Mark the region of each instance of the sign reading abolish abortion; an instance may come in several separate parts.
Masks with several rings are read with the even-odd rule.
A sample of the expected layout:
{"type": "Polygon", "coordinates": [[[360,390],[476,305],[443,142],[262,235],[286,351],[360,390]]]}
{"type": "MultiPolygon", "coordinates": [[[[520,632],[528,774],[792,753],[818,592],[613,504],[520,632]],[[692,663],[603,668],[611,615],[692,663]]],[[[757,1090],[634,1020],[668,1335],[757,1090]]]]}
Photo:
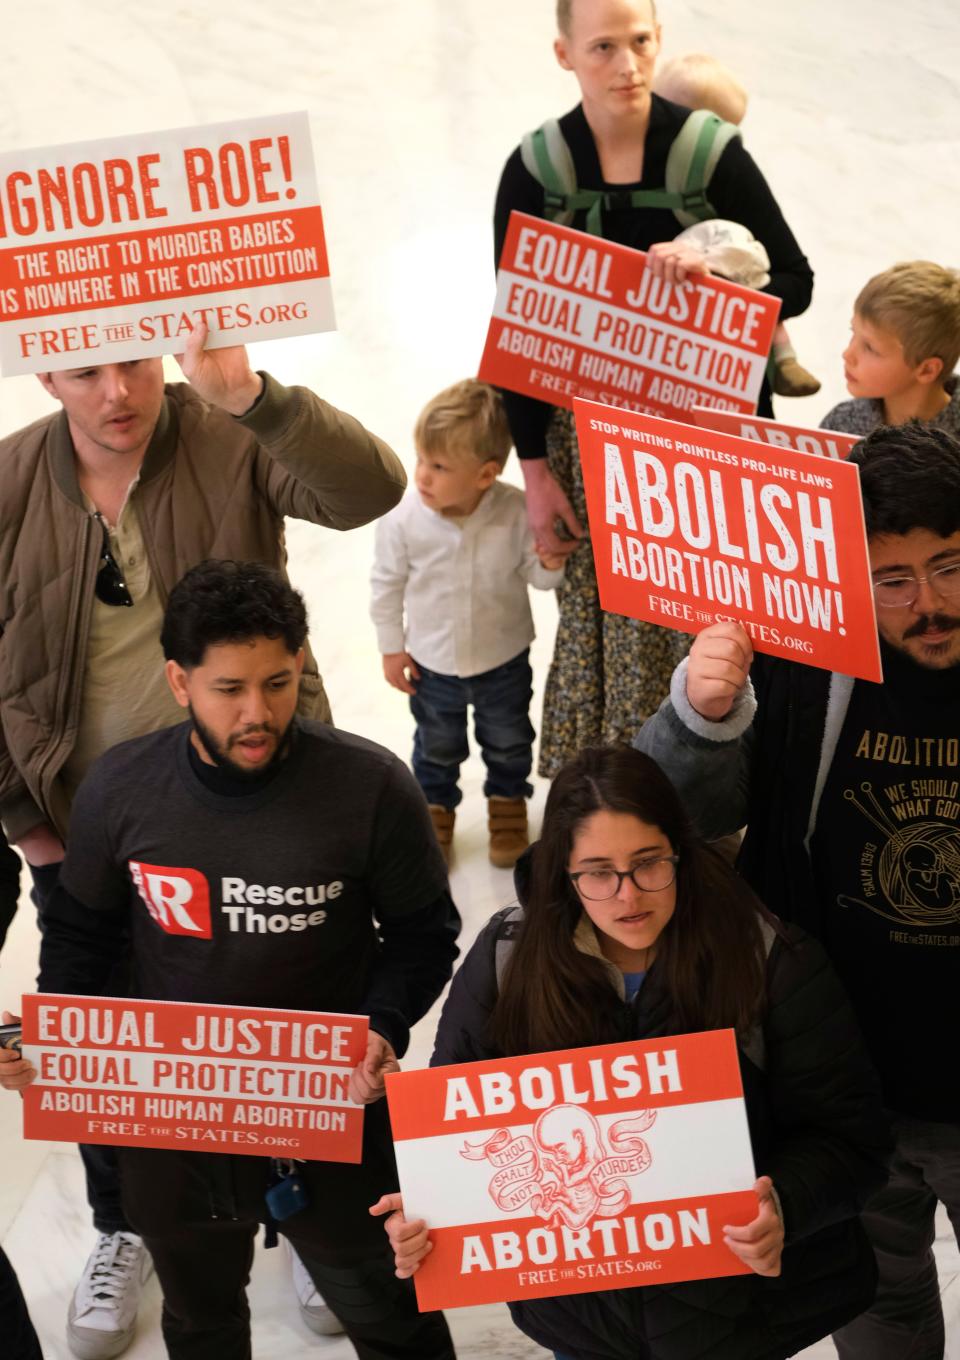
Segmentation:
{"type": "Polygon", "coordinates": [[[697,403],[747,413],[754,411],[779,310],[779,300],[710,276],[690,276],[682,285],[665,282],[646,268],[646,254],[516,212],[511,216],[499,266],[495,304],[479,374],[487,382],[569,409],[576,397],[678,418],[697,403]]]}
{"type": "Polygon", "coordinates": [[[750,1223],[757,1213],[752,1156],[733,1032],[727,1030],[423,1070],[387,1076],[387,1092],[405,1214],[426,1220],[435,1247],[414,1278],[421,1310],[747,1273],[723,1242],[723,1225],[750,1223]]]}
{"type": "Polygon", "coordinates": [[[37,1068],[38,1078],[24,1093],[24,1135],[30,1139],[191,1149],[359,1163],[361,1156],[363,1110],[349,1100],[349,1076],[366,1050],[368,1023],[366,1017],[214,1005],[33,994],[23,998],[23,1053],[37,1068]]]}
{"type": "Polygon", "coordinates": [[[753,415],[744,417],[706,407],[694,407],[691,412],[694,423],[703,428],[729,433],[741,438],[836,459],[845,458],[862,437],[820,428],[800,427],[753,415]]]}
{"type": "Polygon", "coordinates": [[[757,650],[873,681],[882,680],[858,466],[649,417],[579,401],[575,405],[577,432],[602,609],[693,633],[724,619],[743,623],[757,650]]]}
{"type": "Polygon", "coordinates": [[[197,321],[204,321],[219,346],[333,329],[334,323],[331,288],[307,117],[297,113],[0,155],[0,366],[6,375],[69,368],[182,352],[186,336],[197,321]]]}

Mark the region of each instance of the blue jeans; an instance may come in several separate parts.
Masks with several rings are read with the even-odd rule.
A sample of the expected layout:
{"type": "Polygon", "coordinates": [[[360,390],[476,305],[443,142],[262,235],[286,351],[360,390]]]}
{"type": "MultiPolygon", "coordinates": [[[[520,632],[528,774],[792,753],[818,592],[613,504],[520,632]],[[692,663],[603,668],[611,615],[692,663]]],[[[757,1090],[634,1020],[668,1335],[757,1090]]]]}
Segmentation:
{"type": "Polygon", "coordinates": [[[439,674],[416,663],[420,674],[410,705],[416,724],[412,761],[413,772],[429,803],[452,809],[460,803],[462,795],[457,783],[461,763],[468,757],[467,720],[468,704],[474,708],[474,730],[487,771],[483,794],[488,797],[525,798],[533,794],[528,779],[532,766],[532,745],[535,735],[528,712],[532,694],[532,675],[528,649],[505,664],[467,679],[439,674]]]}

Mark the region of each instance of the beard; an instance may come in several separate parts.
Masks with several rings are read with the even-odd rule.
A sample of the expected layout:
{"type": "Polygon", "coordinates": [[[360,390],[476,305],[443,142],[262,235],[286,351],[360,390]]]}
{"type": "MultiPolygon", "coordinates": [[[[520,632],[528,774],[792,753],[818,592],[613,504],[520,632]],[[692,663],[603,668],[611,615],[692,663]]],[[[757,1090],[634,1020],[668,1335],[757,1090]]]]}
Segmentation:
{"type": "Polygon", "coordinates": [[[289,753],[293,726],[297,715],[292,716],[282,733],[270,724],[262,724],[247,728],[228,740],[227,748],[223,747],[200,720],[190,705],[188,709],[194,731],[205,751],[216,766],[235,779],[253,782],[259,780],[268,772],[273,772],[289,753]],[[241,739],[262,733],[277,738],[275,751],[266,764],[254,767],[243,766],[230,757],[229,748],[241,739]]]}
{"type": "Polygon", "coordinates": [[[917,665],[927,670],[948,670],[960,665],[960,649],[957,644],[960,631],[960,618],[940,613],[932,613],[918,618],[896,638],[885,633],[887,641],[898,651],[907,656],[917,665]],[[914,639],[920,639],[930,629],[946,633],[944,640],[937,643],[922,643],[924,655],[918,655],[915,649],[907,645],[914,639]]]}

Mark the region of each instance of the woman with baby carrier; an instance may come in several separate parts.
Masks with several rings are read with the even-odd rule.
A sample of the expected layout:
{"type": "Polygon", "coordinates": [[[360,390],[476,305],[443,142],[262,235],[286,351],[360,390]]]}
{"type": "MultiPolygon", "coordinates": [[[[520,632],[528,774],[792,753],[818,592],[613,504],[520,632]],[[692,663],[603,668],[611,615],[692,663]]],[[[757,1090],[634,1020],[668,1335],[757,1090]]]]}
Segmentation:
{"type": "MultiPolygon", "coordinates": [[[[696,112],[658,97],[652,90],[661,34],[653,0],[558,0],[555,52],[561,66],[576,76],[582,100],[572,111],[527,135],[505,164],[495,203],[495,252],[499,260],[512,210],[559,222],[650,253],[650,267],[673,282],[706,268],[703,256],[689,244],[673,240],[684,228],[709,217],[741,222],[765,248],[771,265],[765,291],[781,299],[781,321],[806,310],[811,298],[813,275],[765,180],[742,143],[737,128],[703,109],[696,112]]],[[[651,624],[600,613],[590,545],[580,541],[588,522],[572,414],[528,397],[504,393],[511,430],[523,470],[530,523],[537,538],[551,553],[570,553],[565,579],[559,588],[560,620],[544,701],[539,772],[548,778],[586,744],[626,740],[665,697],[673,668],[686,650],[687,638],[651,624]]],[[[765,385],[759,411],[772,413],[765,385]]]]}

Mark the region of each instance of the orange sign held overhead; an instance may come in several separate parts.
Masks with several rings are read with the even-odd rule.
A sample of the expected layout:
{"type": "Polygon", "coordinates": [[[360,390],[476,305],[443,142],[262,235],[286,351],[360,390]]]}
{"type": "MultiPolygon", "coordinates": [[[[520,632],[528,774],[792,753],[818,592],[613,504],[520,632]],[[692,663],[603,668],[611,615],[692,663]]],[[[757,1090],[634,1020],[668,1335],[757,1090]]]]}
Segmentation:
{"type": "Polygon", "coordinates": [[[759,651],[873,681],[882,677],[858,466],[625,411],[579,401],[574,406],[601,608],[694,634],[719,620],[741,622],[759,651]]]}
{"type": "Polygon", "coordinates": [[[798,451],[837,459],[845,458],[862,437],[825,429],[801,427],[758,416],[741,416],[703,406],[694,406],[690,413],[695,424],[703,428],[732,434],[738,437],[798,451]]]}
{"type": "Polygon", "coordinates": [[[755,410],[780,305],[778,299],[711,276],[694,274],[678,285],[653,275],[644,253],[514,211],[511,216],[499,265],[496,300],[478,376],[485,381],[571,410],[575,398],[599,401],[641,412],[680,418],[698,403],[745,414],[755,410]]]}
{"type": "Polygon", "coordinates": [[[746,1273],[746,1268],[723,1243],[723,1225],[752,1222],[757,1213],[752,1156],[733,1031],[729,1030],[444,1067],[387,1076],[387,1092],[406,1217],[426,1220],[434,1246],[414,1278],[421,1310],[746,1273]]]}
{"type": "Polygon", "coordinates": [[[36,1066],[39,1078],[24,1092],[24,1136],[29,1139],[174,1148],[360,1163],[364,1111],[349,1098],[350,1074],[365,1055],[368,1027],[367,1017],[274,1009],[42,994],[23,997],[23,1056],[36,1066]]]}
{"type": "Polygon", "coordinates": [[[300,113],[9,153],[0,156],[0,365],[4,374],[40,372],[182,352],[186,336],[198,321],[208,325],[212,347],[334,329],[334,320],[328,263],[307,116],[300,113]]]}

